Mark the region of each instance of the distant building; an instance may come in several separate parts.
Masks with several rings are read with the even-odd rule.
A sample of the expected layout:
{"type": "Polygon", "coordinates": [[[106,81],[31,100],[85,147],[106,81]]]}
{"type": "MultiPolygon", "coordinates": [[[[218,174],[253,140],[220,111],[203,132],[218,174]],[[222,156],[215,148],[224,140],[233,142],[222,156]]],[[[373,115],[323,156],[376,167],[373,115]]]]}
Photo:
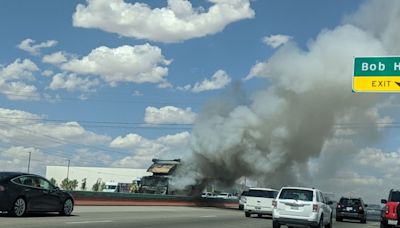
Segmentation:
{"type": "Polygon", "coordinates": [[[81,190],[82,183],[86,178],[86,190],[88,191],[92,190],[92,187],[97,181],[104,182],[131,183],[143,177],[151,174],[145,169],[112,168],[90,167],[70,167],[68,172],[68,167],[64,166],[46,166],[46,178],[50,179],[53,178],[55,179],[58,185],[68,176],[70,180],[76,179],[78,182],[78,188],[75,190],[81,190]]]}

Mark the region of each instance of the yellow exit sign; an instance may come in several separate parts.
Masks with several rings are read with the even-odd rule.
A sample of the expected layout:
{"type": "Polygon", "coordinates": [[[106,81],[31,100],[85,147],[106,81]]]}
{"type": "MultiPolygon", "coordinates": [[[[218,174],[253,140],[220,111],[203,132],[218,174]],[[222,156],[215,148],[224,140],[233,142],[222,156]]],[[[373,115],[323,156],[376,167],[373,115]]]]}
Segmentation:
{"type": "Polygon", "coordinates": [[[354,63],[353,92],[400,92],[400,57],[356,57],[354,63]]]}

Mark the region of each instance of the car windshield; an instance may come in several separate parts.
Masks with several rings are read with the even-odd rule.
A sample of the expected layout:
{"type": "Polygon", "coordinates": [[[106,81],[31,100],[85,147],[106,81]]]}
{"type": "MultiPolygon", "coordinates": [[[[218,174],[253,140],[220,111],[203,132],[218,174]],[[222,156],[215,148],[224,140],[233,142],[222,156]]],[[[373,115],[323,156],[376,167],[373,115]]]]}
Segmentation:
{"type": "Polygon", "coordinates": [[[275,198],[277,194],[277,191],[258,190],[249,190],[246,195],[247,196],[252,197],[256,197],[271,198],[275,198]]]}
{"type": "Polygon", "coordinates": [[[392,191],[389,197],[389,201],[394,202],[400,202],[400,191],[392,191]]]}
{"type": "Polygon", "coordinates": [[[313,199],[313,191],[308,190],[296,189],[283,189],[281,192],[279,199],[290,199],[306,201],[312,201],[313,199]]]}
{"type": "Polygon", "coordinates": [[[345,198],[341,198],[340,200],[340,204],[346,206],[357,206],[361,205],[361,203],[360,199],[353,199],[345,198]]]}

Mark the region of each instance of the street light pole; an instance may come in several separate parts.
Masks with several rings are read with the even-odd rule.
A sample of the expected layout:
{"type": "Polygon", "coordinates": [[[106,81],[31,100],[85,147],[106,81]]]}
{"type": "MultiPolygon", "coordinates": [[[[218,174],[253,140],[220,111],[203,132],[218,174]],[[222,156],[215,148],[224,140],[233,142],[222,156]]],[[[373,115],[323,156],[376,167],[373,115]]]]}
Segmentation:
{"type": "Polygon", "coordinates": [[[69,178],[69,171],[70,163],[70,159],[68,159],[68,163],[67,172],[67,181],[69,178]]]}
{"type": "Polygon", "coordinates": [[[28,163],[27,172],[29,173],[30,172],[30,168],[31,156],[31,152],[29,152],[29,156],[28,163]]]}

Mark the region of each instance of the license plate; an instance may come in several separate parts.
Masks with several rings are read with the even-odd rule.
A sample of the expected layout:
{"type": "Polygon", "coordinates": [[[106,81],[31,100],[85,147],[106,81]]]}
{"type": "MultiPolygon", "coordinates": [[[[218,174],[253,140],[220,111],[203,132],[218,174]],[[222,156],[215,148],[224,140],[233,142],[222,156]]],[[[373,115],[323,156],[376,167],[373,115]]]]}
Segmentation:
{"type": "Polygon", "coordinates": [[[353,208],[351,207],[347,207],[346,210],[348,211],[352,211],[353,208]]]}
{"type": "Polygon", "coordinates": [[[391,225],[397,225],[397,220],[388,220],[388,224],[391,225]]]}

